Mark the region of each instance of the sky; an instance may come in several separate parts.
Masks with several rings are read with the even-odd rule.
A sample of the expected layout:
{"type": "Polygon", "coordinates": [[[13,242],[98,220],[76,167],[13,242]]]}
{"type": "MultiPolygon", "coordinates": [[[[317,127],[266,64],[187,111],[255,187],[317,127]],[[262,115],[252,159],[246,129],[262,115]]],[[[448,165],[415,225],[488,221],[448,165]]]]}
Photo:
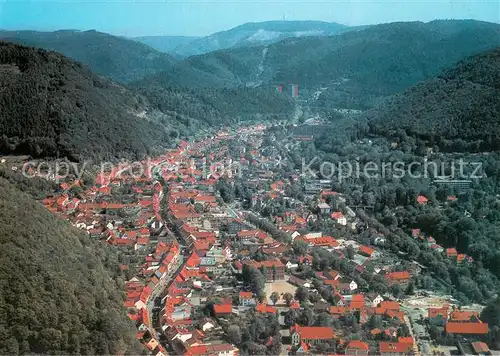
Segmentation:
{"type": "Polygon", "coordinates": [[[0,29],[53,31],[59,29],[96,30],[122,36],[170,35],[181,36],[204,36],[231,28],[247,22],[256,22],[274,20],[315,20],[340,23],[351,26],[373,24],[398,21],[430,21],[436,19],[473,19],[500,23],[500,0],[494,0],[302,0],[187,0],[170,0],[166,1],[154,0],[84,0],[0,0],[0,29]]]}

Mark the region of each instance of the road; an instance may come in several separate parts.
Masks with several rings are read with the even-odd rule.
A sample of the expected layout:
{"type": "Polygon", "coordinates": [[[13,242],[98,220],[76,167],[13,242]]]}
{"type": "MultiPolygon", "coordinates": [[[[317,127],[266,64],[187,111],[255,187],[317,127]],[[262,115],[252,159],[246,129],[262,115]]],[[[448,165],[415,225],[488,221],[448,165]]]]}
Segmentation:
{"type": "Polygon", "coordinates": [[[417,319],[415,314],[417,313],[421,316],[425,316],[425,310],[417,308],[413,308],[413,310],[410,308],[402,305],[401,308],[406,313],[405,317],[405,321],[410,331],[411,336],[413,336],[415,341],[414,348],[414,352],[419,355],[432,355],[432,347],[429,341],[423,338],[429,338],[425,325],[421,325],[418,321],[421,319],[417,319]]]}

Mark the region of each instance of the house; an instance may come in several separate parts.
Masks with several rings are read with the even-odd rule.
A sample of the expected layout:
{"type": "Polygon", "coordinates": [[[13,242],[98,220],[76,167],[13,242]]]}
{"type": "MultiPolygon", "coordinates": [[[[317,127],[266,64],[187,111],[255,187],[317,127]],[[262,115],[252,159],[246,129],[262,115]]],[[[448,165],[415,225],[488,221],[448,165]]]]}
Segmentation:
{"type": "Polygon", "coordinates": [[[241,291],[239,294],[239,305],[242,306],[252,306],[256,304],[256,302],[252,292],[247,292],[241,291]]]}
{"type": "Polygon", "coordinates": [[[154,337],[150,337],[152,338],[147,341],[145,341],[144,345],[151,351],[157,348],[159,344],[159,343],[154,337]]]}
{"type": "Polygon", "coordinates": [[[454,310],[450,313],[449,320],[455,322],[469,322],[471,321],[476,322],[480,321],[479,317],[479,313],[475,311],[468,311],[454,310]]]}
{"type": "Polygon", "coordinates": [[[445,326],[445,330],[447,334],[466,335],[483,335],[488,334],[488,324],[480,322],[447,322],[445,326]]]}
{"type": "Polygon", "coordinates": [[[331,218],[339,224],[344,226],[347,225],[347,220],[343,213],[339,211],[338,211],[331,214],[331,218]]]}
{"type": "Polygon", "coordinates": [[[343,291],[350,292],[357,290],[358,286],[356,282],[353,279],[351,282],[347,283],[342,283],[339,285],[339,289],[343,291]]]}
{"type": "Polygon", "coordinates": [[[323,202],[322,202],[320,203],[317,205],[319,211],[322,215],[326,215],[330,214],[331,208],[327,203],[323,202]]]}
{"type": "Polygon", "coordinates": [[[334,341],[335,335],[333,328],[327,327],[323,327],[311,326],[303,327],[296,324],[290,328],[290,333],[291,337],[292,345],[300,345],[301,342],[304,342],[308,344],[316,344],[323,343],[329,341],[334,341]]]}
{"type": "Polygon", "coordinates": [[[421,195],[420,194],[417,198],[417,202],[421,205],[423,205],[427,204],[428,200],[425,196],[421,195]]]}
{"type": "Polygon", "coordinates": [[[476,355],[491,355],[488,345],[483,342],[472,342],[471,345],[476,355]]]}
{"type": "Polygon", "coordinates": [[[408,271],[402,271],[400,272],[392,272],[385,275],[385,276],[389,283],[389,285],[400,284],[407,284],[410,280],[410,276],[408,271]]]}
{"type": "Polygon", "coordinates": [[[446,251],[446,256],[449,258],[457,258],[458,253],[456,249],[457,248],[447,248],[446,251]]]}
{"type": "Polygon", "coordinates": [[[351,340],[348,344],[345,349],[345,355],[368,355],[369,349],[369,345],[364,342],[360,340],[351,340]]]}
{"type": "Polygon", "coordinates": [[[275,258],[275,259],[264,261],[258,262],[254,261],[250,261],[248,264],[253,267],[263,271],[267,281],[285,280],[285,266],[279,259],[275,258]]]}
{"type": "Polygon", "coordinates": [[[443,307],[439,308],[429,308],[428,311],[428,315],[429,323],[432,325],[440,326],[444,326],[448,318],[448,305],[444,305],[443,307]]]}
{"type": "Polygon", "coordinates": [[[364,308],[365,306],[365,299],[363,295],[359,294],[354,294],[356,295],[353,295],[349,304],[350,309],[353,310],[360,310],[364,308]]]}
{"type": "Polygon", "coordinates": [[[190,356],[235,356],[239,354],[239,350],[231,344],[224,343],[222,344],[201,344],[203,345],[196,344],[187,347],[183,355],[190,356]]]}
{"type": "Polygon", "coordinates": [[[297,349],[295,351],[296,354],[307,354],[309,350],[309,345],[307,343],[303,342],[301,342],[297,349]]]}
{"type": "Polygon", "coordinates": [[[384,301],[383,297],[379,294],[373,293],[368,293],[365,297],[365,301],[372,307],[377,307],[380,303],[384,301]]]}
{"type": "Polygon", "coordinates": [[[214,328],[217,325],[210,319],[204,319],[200,324],[201,330],[205,332],[206,331],[208,331],[214,328]]]}
{"type": "Polygon", "coordinates": [[[277,312],[277,308],[272,306],[270,306],[264,303],[260,303],[256,306],[256,310],[258,313],[265,314],[276,314],[277,312]]]}
{"type": "Polygon", "coordinates": [[[307,281],[301,279],[295,276],[291,275],[289,278],[288,283],[292,284],[293,285],[298,287],[305,286],[307,282],[307,281]]]}
{"type": "Polygon", "coordinates": [[[232,305],[229,303],[225,303],[223,304],[214,304],[213,307],[214,315],[217,317],[226,317],[232,314],[232,305]]]}
{"type": "Polygon", "coordinates": [[[365,256],[370,257],[376,252],[375,250],[369,247],[362,245],[359,248],[358,253],[365,256]]]}
{"type": "Polygon", "coordinates": [[[413,346],[406,343],[396,342],[380,342],[379,345],[379,349],[380,355],[387,356],[395,356],[404,355],[411,351],[413,347],[413,346]]]}

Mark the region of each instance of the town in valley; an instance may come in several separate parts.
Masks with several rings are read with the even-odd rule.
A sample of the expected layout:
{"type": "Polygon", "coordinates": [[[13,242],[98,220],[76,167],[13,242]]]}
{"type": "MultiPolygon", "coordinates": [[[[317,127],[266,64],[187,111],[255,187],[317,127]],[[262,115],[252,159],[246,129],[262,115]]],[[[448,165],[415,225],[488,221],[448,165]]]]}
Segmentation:
{"type": "MultiPolygon", "coordinates": [[[[438,188],[436,194],[426,194],[422,191],[398,192],[401,203],[387,204],[381,219],[374,218],[375,197],[345,186],[336,176],[323,177],[302,168],[319,153],[311,152],[316,130],[322,123],[311,120],[303,125],[259,124],[226,128],[191,141],[179,141],[176,147],[150,159],[151,165],[139,177],[126,162],[97,173],[91,186],[69,176],[60,185],[59,193],[42,200],[47,209],[86,232],[91,239],[100,240],[118,252],[120,274],[124,282],[124,311],[137,328],[137,337],[147,353],[155,355],[304,355],[308,354],[385,355],[450,355],[457,354],[488,355],[488,323],[482,319],[483,307],[471,295],[457,289],[447,269],[473,269],[476,261],[459,246],[440,241],[413,220],[397,231],[388,228],[393,218],[400,221],[407,218],[400,211],[406,203],[416,211],[431,209],[461,209],[462,186],[447,193],[438,188]]],[[[401,143],[374,140],[356,142],[362,150],[395,151],[401,143]]],[[[490,293],[483,286],[479,285],[481,294],[490,293]]]]}

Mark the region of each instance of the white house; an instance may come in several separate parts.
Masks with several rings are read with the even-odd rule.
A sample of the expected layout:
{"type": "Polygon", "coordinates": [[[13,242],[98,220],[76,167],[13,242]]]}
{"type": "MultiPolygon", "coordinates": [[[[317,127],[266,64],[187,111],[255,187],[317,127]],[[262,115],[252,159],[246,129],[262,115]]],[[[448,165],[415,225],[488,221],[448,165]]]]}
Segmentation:
{"type": "Polygon", "coordinates": [[[338,211],[331,214],[332,219],[336,221],[339,224],[345,226],[347,225],[347,220],[343,213],[339,211],[338,211]]]}
{"type": "Polygon", "coordinates": [[[358,286],[356,282],[354,280],[349,283],[349,287],[351,291],[357,290],[358,286]]]}
{"type": "Polygon", "coordinates": [[[204,332],[212,329],[216,326],[215,325],[211,320],[207,319],[201,324],[201,328],[204,332]]]}
{"type": "Polygon", "coordinates": [[[384,298],[380,295],[377,295],[373,297],[371,301],[371,306],[373,307],[377,307],[383,300],[384,302],[384,298]]]}

